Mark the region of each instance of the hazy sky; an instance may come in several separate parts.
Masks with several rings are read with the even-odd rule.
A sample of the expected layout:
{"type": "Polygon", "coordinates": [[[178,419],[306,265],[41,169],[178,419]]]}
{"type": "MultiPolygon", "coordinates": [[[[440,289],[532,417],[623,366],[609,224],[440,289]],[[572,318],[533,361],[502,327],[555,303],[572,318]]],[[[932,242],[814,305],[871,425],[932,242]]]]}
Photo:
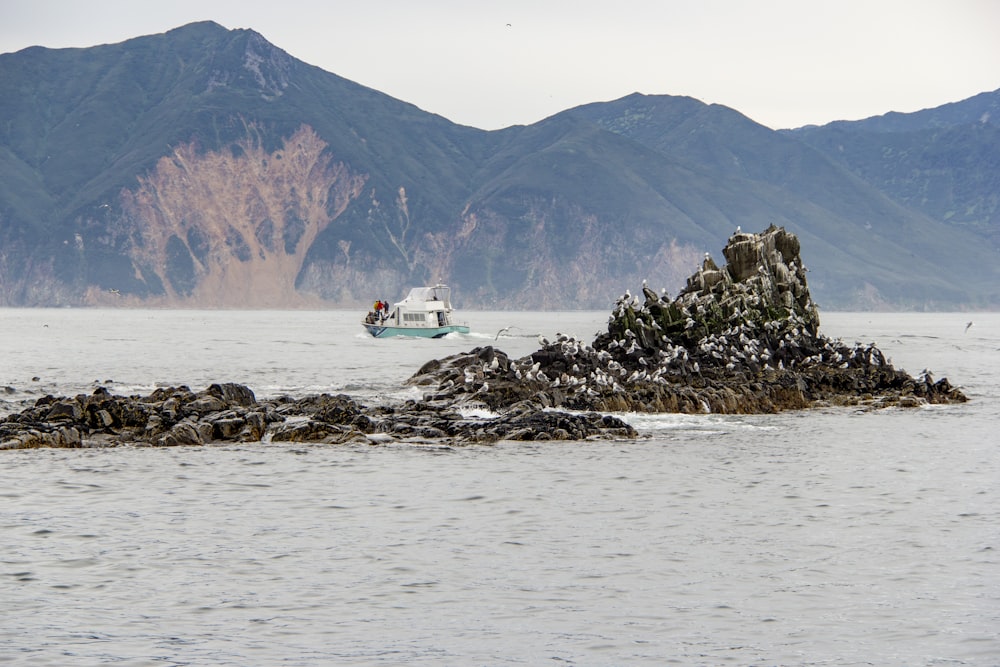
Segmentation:
{"type": "Polygon", "coordinates": [[[252,28],[294,57],[463,124],[489,129],[534,122],[575,105],[618,98],[631,93],[686,95],[731,107],[774,129],[932,107],[1000,88],[1000,2],[993,0],[600,0],[267,0],[86,0],[0,0],[0,54],[35,45],[51,47],[91,46],[164,31],[198,20],[213,20],[228,28],[252,28]]]}

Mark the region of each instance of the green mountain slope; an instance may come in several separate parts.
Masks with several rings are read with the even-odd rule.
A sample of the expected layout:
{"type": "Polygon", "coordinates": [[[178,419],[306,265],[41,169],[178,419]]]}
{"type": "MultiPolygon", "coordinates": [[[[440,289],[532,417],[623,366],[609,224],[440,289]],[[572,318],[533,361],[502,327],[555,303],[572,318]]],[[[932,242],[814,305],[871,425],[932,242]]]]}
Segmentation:
{"type": "Polygon", "coordinates": [[[811,145],[905,207],[922,212],[933,219],[975,234],[996,250],[1000,247],[1000,120],[1000,94],[999,90],[980,94],[965,100],[909,114],[893,113],[854,122],[840,121],[821,127],[812,126],[785,132],[791,137],[811,145]]]}
{"type": "Polygon", "coordinates": [[[893,301],[920,307],[922,299],[967,303],[973,293],[988,295],[984,304],[995,298],[999,276],[994,268],[996,255],[971,234],[940,223],[888,195],[821,150],[785,134],[772,131],[730,109],[685,98],[634,95],[613,102],[588,105],[571,111],[613,132],[619,133],[699,170],[712,182],[743,183],[743,195],[732,204],[752,212],[757,201],[803,239],[804,257],[821,252],[822,261],[810,261],[816,291],[838,304],[860,294],[891,293],[893,301]]]}

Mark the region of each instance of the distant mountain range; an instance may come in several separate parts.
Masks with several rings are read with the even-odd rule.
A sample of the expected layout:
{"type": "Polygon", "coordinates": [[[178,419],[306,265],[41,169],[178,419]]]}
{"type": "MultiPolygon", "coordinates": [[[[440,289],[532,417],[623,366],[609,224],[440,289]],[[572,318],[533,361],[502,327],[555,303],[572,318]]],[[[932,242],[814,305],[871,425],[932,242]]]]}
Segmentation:
{"type": "Polygon", "coordinates": [[[813,295],[822,308],[996,309],[1000,304],[1000,177],[999,90],[926,111],[775,132],[728,108],[683,97],[638,95],[570,109],[534,124],[491,131],[469,128],[296,60],[255,32],[203,22],[113,45],[57,50],[36,47],[0,56],[0,306],[121,305],[216,307],[364,306],[377,299],[396,300],[411,285],[448,282],[460,308],[608,308],[625,289],[636,289],[643,281],[675,292],[708,252],[716,255],[737,227],[756,232],[776,223],[799,235],[813,295]]]}

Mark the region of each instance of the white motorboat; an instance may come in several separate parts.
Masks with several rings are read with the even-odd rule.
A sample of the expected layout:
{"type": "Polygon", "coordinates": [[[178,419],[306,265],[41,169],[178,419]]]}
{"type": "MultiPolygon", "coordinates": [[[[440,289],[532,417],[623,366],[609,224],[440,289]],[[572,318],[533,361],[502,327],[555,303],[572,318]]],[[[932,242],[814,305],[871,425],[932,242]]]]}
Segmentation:
{"type": "Polygon", "coordinates": [[[456,322],[450,300],[450,288],[441,284],[428,287],[414,287],[404,299],[396,303],[388,310],[374,310],[369,312],[362,324],[369,333],[376,338],[394,336],[408,336],[438,338],[451,333],[469,333],[469,324],[456,322]]]}

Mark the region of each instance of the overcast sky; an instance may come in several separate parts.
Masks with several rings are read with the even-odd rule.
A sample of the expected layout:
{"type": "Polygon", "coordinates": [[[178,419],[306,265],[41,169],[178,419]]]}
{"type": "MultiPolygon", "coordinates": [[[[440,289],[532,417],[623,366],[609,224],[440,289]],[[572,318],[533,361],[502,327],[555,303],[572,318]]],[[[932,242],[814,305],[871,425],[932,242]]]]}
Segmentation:
{"type": "Polygon", "coordinates": [[[35,45],[51,47],[92,46],[165,31],[198,20],[213,20],[228,28],[252,28],[294,57],[466,125],[489,129],[531,123],[579,104],[616,99],[631,93],[686,95],[731,107],[774,129],[932,107],[1000,88],[1000,3],[995,0],[564,0],[159,0],[0,0],[0,54],[35,45]]]}

